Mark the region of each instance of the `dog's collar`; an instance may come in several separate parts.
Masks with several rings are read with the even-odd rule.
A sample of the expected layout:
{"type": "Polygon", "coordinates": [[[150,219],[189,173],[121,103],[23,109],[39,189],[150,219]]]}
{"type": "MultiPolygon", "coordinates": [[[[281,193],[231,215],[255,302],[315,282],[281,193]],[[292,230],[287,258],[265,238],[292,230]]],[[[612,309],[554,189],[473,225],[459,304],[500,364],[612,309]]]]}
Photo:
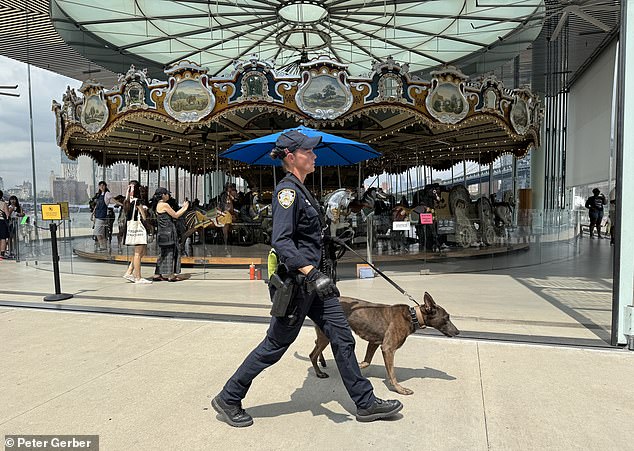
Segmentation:
{"type": "Polygon", "coordinates": [[[422,323],[419,319],[418,312],[417,312],[415,307],[409,307],[411,321],[415,329],[422,329],[426,327],[426,326],[423,319],[422,323]]]}

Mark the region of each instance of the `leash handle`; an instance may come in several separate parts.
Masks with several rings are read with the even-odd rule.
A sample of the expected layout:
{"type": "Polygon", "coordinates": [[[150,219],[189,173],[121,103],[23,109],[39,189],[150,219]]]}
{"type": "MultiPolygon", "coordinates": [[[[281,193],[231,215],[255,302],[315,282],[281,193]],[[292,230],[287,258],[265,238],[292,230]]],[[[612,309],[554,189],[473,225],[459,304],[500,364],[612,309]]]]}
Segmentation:
{"type": "Polygon", "coordinates": [[[342,240],[337,239],[332,241],[334,241],[338,244],[342,245],[360,258],[364,262],[372,268],[382,277],[387,281],[401,293],[407,297],[414,303],[418,306],[421,305],[408,293],[395,282],[386,275],[374,265],[367,260],[361,255],[349,246],[346,242],[342,240]]]}

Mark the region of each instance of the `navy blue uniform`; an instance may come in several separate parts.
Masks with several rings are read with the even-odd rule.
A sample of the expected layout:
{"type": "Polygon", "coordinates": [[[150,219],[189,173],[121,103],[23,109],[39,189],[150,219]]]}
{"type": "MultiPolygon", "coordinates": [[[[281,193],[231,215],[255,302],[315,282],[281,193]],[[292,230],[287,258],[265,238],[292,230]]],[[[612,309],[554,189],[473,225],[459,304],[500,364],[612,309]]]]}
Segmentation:
{"type": "MultiPolygon", "coordinates": [[[[265,339],[248,356],[236,372],[225,385],[219,396],[228,404],[237,404],[245,397],[253,379],[261,372],[278,361],[297,337],[306,316],[322,329],[330,341],[337,365],[347,391],[358,408],[366,408],[376,401],[369,381],[361,374],[354,351],[355,342],[338,298],[321,299],[313,293],[308,293],[304,284],[300,285],[294,300],[299,307],[299,320],[290,324],[288,318],[272,317],[265,339]]],[[[296,273],[299,268],[311,265],[317,268],[320,264],[322,240],[321,227],[318,213],[297,185],[301,183],[295,176],[289,174],[277,185],[273,197],[273,223],[272,244],[277,253],[281,263],[285,264],[291,273],[296,273]]]]}

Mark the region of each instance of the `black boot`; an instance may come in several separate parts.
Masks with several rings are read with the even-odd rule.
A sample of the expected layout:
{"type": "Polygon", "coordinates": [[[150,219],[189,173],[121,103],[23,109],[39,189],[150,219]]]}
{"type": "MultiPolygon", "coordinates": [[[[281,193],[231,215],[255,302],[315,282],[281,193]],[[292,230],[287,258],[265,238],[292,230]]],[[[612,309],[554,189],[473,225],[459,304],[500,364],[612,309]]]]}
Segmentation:
{"type": "Polygon", "coordinates": [[[212,406],[220,416],[223,421],[234,427],[247,427],[253,425],[253,418],[242,408],[241,403],[235,405],[231,404],[227,404],[218,394],[211,402],[212,406]]]}
{"type": "Polygon", "coordinates": [[[401,402],[397,400],[383,400],[376,398],[373,404],[366,408],[358,408],[357,410],[356,419],[361,422],[369,422],[389,417],[395,414],[401,410],[403,406],[401,402]]]}

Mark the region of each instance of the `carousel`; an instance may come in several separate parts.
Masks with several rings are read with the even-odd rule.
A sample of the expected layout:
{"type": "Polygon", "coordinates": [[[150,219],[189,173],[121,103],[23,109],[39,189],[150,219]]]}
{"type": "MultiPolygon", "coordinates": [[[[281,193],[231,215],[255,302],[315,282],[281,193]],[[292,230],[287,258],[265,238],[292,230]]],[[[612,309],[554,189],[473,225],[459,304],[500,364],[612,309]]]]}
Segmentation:
{"type": "MultiPolygon", "coordinates": [[[[245,262],[264,256],[270,236],[270,219],[267,199],[281,173],[270,159],[248,164],[244,158],[234,159],[229,151],[232,146],[300,125],[368,145],[377,152],[371,158],[351,164],[324,162],[306,183],[323,201],[335,232],[349,231],[372,251],[382,238],[397,236],[393,222],[410,221],[411,238],[429,257],[442,249],[501,248],[508,251],[508,231],[515,226],[514,193],[504,199],[472,198],[464,184],[440,187],[427,178],[428,170],[446,170],[461,162],[475,162],[489,167],[500,155],[511,154],[520,159],[539,146],[541,114],[538,98],[526,89],[507,90],[493,75],[471,80],[454,66],[443,66],[431,71],[431,80],[424,80],[409,72],[409,66],[389,58],[374,64],[366,77],[351,77],[345,64],[324,55],[299,63],[294,70],[276,69],[272,61],[262,61],[255,56],[235,63],[229,75],[211,76],[207,68],[186,59],[165,68],[165,80],[152,79],[146,71],[131,67],[110,90],[93,81],[84,82],[78,93],[69,87],[59,103],[53,100],[58,145],[71,160],[85,154],[103,167],[123,162],[131,163],[148,174],[166,168],[178,168],[187,172],[192,189],[202,180],[202,207],[187,217],[187,235],[192,243],[210,244],[203,250],[190,250],[192,261],[240,253],[245,262]],[[222,192],[214,192],[207,180],[213,173],[246,180],[251,190],[228,210],[218,204],[222,192]],[[364,180],[380,174],[401,174],[418,167],[423,179],[396,192],[385,192],[377,187],[363,187],[364,180]],[[395,203],[395,197],[407,196],[407,205],[395,203]],[[423,216],[431,212],[431,225],[423,216]]],[[[410,251],[409,259],[418,254],[410,251]]]]}

